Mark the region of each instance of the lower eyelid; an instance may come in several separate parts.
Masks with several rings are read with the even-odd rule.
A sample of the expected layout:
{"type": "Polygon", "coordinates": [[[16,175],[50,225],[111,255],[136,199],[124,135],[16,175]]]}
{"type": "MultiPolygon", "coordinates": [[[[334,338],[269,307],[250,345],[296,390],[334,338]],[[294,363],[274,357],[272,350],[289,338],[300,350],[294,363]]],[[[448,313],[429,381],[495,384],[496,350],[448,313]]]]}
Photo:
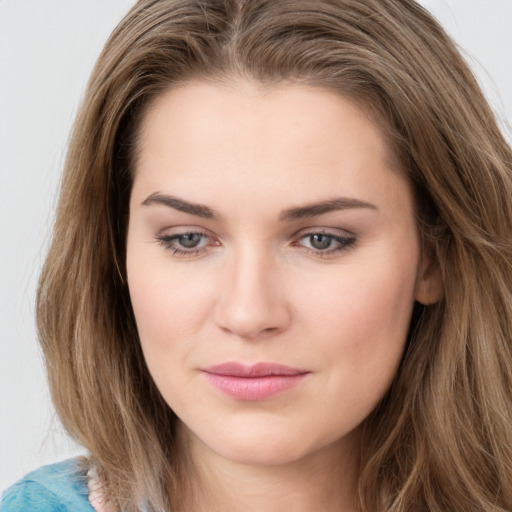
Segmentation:
{"type": "Polygon", "coordinates": [[[190,257],[195,256],[208,250],[210,246],[218,245],[215,239],[209,235],[199,230],[191,230],[189,231],[183,231],[169,234],[161,233],[155,235],[155,241],[162,246],[165,250],[170,252],[174,255],[184,257],[190,257]],[[193,247],[187,248],[179,245],[178,240],[181,237],[188,235],[200,235],[203,239],[198,247],[193,247]]]}
{"type": "MultiPolygon", "coordinates": [[[[156,234],[154,238],[156,242],[174,254],[186,256],[187,255],[192,256],[207,250],[211,247],[223,245],[213,237],[201,231],[189,230],[191,231],[183,231],[169,234],[161,233],[156,234]],[[203,239],[200,246],[188,248],[178,245],[178,239],[182,236],[187,235],[200,235],[203,239]]],[[[326,256],[344,251],[352,247],[356,241],[356,235],[346,235],[346,236],[321,230],[303,233],[295,237],[292,245],[301,248],[307,252],[316,255],[321,255],[326,256]],[[317,249],[303,245],[301,241],[315,235],[322,235],[330,237],[339,245],[333,248],[317,249]]]]}
{"type": "Polygon", "coordinates": [[[319,250],[307,248],[304,248],[304,250],[313,255],[319,257],[324,258],[340,256],[354,249],[355,245],[355,240],[350,240],[350,242],[338,246],[330,249],[323,250],[319,250]]]}

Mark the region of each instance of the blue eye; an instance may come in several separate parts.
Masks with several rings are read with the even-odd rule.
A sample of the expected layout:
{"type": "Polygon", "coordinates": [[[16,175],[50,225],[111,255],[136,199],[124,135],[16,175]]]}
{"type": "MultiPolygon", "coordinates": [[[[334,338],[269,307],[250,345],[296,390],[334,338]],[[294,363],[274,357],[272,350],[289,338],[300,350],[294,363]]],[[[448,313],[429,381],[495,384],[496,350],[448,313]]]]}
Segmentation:
{"type": "Polygon", "coordinates": [[[175,241],[182,247],[188,249],[192,249],[197,247],[200,243],[204,235],[197,233],[188,233],[183,235],[179,235],[175,241]]]}
{"type": "MultiPolygon", "coordinates": [[[[213,246],[220,245],[219,242],[202,232],[184,232],[172,235],[160,234],[155,237],[157,242],[174,255],[181,256],[195,256],[200,254],[207,250],[209,246],[213,246]]],[[[300,236],[292,245],[301,247],[309,253],[316,256],[323,257],[333,256],[349,248],[357,239],[353,236],[343,236],[322,232],[312,232],[300,236]]]]}
{"type": "Polygon", "coordinates": [[[157,235],[156,238],[157,242],[161,244],[164,248],[173,252],[173,254],[188,256],[192,256],[197,254],[202,251],[211,240],[208,236],[200,232],[187,232],[185,233],[181,233],[174,235],[157,235]]]}
{"type": "Polygon", "coordinates": [[[338,253],[346,249],[356,241],[356,237],[342,236],[326,233],[318,232],[316,233],[310,233],[306,234],[299,239],[299,244],[313,254],[321,256],[326,256],[338,253]]]}
{"type": "Polygon", "coordinates": [[[324,250],[330,248],[334,238],[330,235],[320,234],[315,234],[313,235],[309,235],[308,240],[310,245],[315,249],[320,250],[324,250]]]}

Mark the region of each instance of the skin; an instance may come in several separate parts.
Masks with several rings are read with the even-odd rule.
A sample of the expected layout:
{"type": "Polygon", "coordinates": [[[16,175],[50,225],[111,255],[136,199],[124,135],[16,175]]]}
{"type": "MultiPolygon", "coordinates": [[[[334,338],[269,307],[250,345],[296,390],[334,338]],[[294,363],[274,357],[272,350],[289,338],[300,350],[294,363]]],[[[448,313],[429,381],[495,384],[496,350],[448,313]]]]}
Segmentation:
{"type": "Polygon", "coordinates": [[[127,250],[128,283],[143,350],[150,371],[165,400],[180,418],[179,437],[195,466],[196,509],[327,511],[355,511],[361,424],[390,387],[403,352],[414,300],[427,302],[436,286],[421,257],[410,185],[392,165],[393,156],[376,124],[358,106],[328,90],[287,83],[269,89],[250,82],[234,81],[230,84],[189,83],[169,91],[156,100],[142,122],[130,209],[127,250]],[[209,384],[201,369],[227,361],[280,363],[310,372],[297,386],[266,400],[248,401],[231,398],[209,384]],[[310,216],[284,219],[284,211],[341,197],[361,202],[329,211],[309,211],[310,216]],[[217,216],[209,218],[196,214],[206,211],[179,212],[183,205],[168,196],[206,207],[217,216]],[[191,232],[199,232],[197,248],[184,248],[182,240],[171,237],[191,232]],[[320,251],[312,233],[336,238],[321,238],[329,247],[320,251]]]}

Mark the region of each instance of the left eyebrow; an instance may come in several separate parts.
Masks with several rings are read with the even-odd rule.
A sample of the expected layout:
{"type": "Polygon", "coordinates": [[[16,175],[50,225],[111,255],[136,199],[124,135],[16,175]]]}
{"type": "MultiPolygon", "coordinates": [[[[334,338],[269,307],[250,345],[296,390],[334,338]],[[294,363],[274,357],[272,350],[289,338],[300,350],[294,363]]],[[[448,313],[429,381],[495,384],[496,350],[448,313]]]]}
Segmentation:
{"type": "Polygon", "coordinates": [[[330,212],[334,211],[358,208],[362,208],[378,210],[376,206],[370,203],[353,198],[341,197],[336,197],[319,202],[307,204],[303,206],[295,207],[282,211],[279,217],[279,221],[284,222],[319,216],[330,212]]]}
{"type": "Polygon", "coordinates": [[[215,219],[220,220],[220,215],[215,211],[207,206],[201,204],[193,203],[177,197],[156,192],[148,196],[141,204],[143,206],[149,206],[154,204],[166,206],[173,209],[189,214],[209,219],[215,219]]]}

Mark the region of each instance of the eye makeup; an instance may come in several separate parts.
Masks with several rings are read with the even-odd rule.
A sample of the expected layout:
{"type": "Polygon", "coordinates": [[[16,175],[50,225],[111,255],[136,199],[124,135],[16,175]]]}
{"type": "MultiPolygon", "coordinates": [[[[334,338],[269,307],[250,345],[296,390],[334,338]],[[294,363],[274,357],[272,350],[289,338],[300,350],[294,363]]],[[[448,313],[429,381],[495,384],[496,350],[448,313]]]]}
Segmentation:
{"type": "MultiPolygon", "coordinates": [[[[323,258],[330,257],[337,255],[351,247],[356,241],[356,237],[352,235],[348,236],[343,236],[320,229],[318,230],[310,230],[295,237],[291,244],[292,247],[296,247],[314,256],[323,258]]],[[[166,250],[171,252],[173,256],[182,257],[191,257],[206,253],[212,247],[217,247],[221,245],[220,242],[204,232],[197,230],[192,230],[171,234],[160,234],[156,235],[155,240],[166,250]]]]}

